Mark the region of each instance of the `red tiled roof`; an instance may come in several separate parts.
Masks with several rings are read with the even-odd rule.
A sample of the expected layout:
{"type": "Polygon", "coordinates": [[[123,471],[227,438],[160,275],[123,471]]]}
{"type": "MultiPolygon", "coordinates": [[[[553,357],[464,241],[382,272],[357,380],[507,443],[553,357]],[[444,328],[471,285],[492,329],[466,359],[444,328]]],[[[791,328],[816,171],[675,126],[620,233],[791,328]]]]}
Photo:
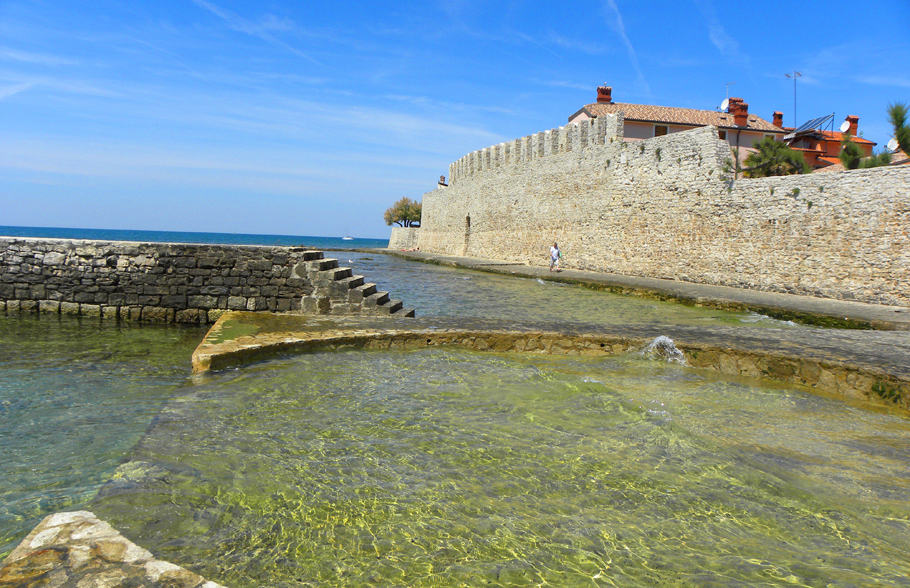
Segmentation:
{"type": "MultiPolygon", "coordinates": [[[[610,102],[611,103],[595,103],[586,105],[569,117],[569,121],[580,113],[585,112],[588,116],[595,117],[606,114],[623,112],[625,121],[639,121],[697,126],[713,125],[720,128],[735,129],[739,128],[734,123],[733,115],[725,112],[674,107],[610,102]]],[[[746,129],[755,131],[777,133],[785,133],[784,130],[753,114],[749,114],[746,129]]]]}
{"type": "Polygon", "coordinates": [[[824,162],[832,165],[840,162],[839,158],[827,156],[819,156],[817,159],[824,162]]]}
{"type": "MultiPolygon", "coordinates": [[[[840,132],[819,130],[821,131],[815,131],[821,134],[825,138],[832,141],[842,142],[844,134],[840,132]]],[[[851,141],[860,144],[868,144],[875,145],[878,143],[859,137],[851,136],[851,141]]]]}

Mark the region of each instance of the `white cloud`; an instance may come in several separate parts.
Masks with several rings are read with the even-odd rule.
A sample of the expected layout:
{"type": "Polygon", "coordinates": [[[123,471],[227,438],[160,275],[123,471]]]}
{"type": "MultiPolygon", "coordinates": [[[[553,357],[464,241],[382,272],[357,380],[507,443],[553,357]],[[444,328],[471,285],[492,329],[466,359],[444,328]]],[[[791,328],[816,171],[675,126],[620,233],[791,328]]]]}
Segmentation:
{"type": "Polygon", "coordinates": [[[16,95],[29,89],[37,84],[34,82],[24,82],[5,87],[0,87],[0,100],[16,95]]]}
{"type": "Polygon", "coordinates": [[[639,64],[637,53],[627,34],[623,19],[615,0],[606,0],[606,5],[612,13],[614,17],[614,22],[610,25],[619,35],[625,46],[631,62],[636,72],[639,81],[642,85],[646,94],[650,95],[651,91],[639,64]]]}
{"type": "Polygon", "coordinates": [[[258,23],[245,19],[234,13],[223,9],[206,0],[192,0],[195,4],[218,17],[231,29],[260,39],[266,42],[282,48],[298,56],[314,63],[320,64],[315,58],[270,34],[274,32],[282,32],[291,30],[295,27],[290,19],[281,19],[270,14],[265,16],[258,23]]]}
{"type": "Polygon", "coordinates": [[[29,52],[14,49],[5,47],[0,47],[0,59],[47,66],[72,65],[78,63],[75,60],[54,55],[29,52]]]}

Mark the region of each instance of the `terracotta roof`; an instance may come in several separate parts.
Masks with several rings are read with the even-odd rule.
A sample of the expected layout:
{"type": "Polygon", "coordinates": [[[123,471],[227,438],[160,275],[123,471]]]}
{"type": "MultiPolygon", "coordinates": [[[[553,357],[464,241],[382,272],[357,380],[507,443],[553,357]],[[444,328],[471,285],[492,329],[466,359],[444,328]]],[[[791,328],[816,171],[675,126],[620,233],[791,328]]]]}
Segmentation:
{"type": "MultiPolygon", "coordinates": [[[[830,131],[817,130],[816,133],[820,133],[825,139],[841,142],[844,134],[840,132],[830,131]]],[[[867,144],[876,145],[877,143],[865,139],[861,137],[851,137],[852,142],[860,144],[867,144]]]]}
{"type": "MultiPolygon", "coordinates": [[[[619,112],[623,112],[625,120],[700,126],[713,125],[720,128],[734,129],[739,128],[734,124],[733,115],[725,112],[674,107],[610,102],[588,104],[571,116],[569,121],[582,111],[592,117],[619,112]]],[[[785,133],[784,130],[753,114],[749,114],[746,129],[764,132],[785,133]]]]}

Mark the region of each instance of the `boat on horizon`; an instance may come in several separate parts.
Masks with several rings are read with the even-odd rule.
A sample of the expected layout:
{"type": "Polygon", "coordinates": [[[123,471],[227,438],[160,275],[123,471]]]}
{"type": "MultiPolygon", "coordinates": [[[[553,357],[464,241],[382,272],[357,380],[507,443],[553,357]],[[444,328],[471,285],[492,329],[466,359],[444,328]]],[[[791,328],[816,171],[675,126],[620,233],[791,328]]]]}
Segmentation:
{"type": "Polygon", "coordinates": [[[343,240],[354,240],[354,237],[347,235],[340,238],[343,240]]]}

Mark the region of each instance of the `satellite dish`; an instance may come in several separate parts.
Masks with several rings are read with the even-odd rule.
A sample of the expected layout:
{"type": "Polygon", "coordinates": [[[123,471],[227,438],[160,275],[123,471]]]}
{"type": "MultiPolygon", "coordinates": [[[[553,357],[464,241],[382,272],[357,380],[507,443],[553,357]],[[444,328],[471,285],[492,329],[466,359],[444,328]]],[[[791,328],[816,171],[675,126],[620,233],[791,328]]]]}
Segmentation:
{"type": "Polygon", "coordinates": [[[720,106],[720,109],[725,112],[728,110],[729,103],[729,99],[724,99],[720,106]]]}
{"type": "Polygon", "coordinates": [[[893,137],[889,140],[887,144],[887,148],[892,152],[897,151],[899,145],[897,139],[893,137]]]}
{"type": "Polygon", "coordinates": [[[849,122],[845,120],[839,127],[841,132],[843,133],[847,132],[850,127],[850,123],[849,122]]]}

